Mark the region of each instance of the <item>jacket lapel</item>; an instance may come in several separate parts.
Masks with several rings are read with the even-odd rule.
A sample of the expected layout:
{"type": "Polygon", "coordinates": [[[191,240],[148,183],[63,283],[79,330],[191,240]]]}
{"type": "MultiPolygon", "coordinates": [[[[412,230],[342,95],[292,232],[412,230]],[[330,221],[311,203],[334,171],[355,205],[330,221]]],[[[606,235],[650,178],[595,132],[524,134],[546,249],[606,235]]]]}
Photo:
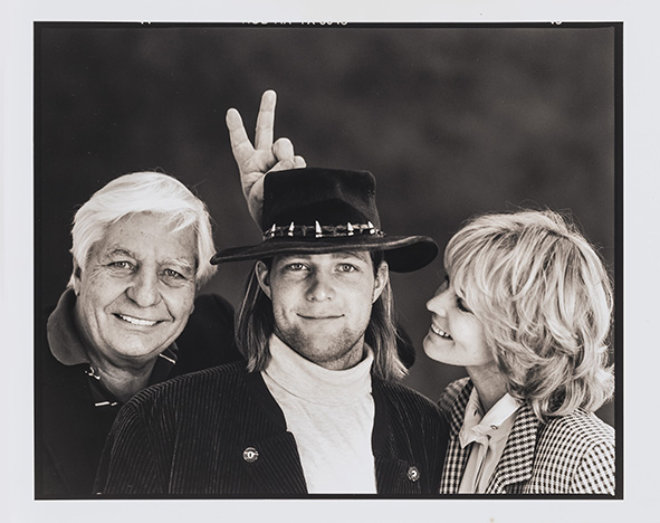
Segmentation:
{"type": "Polygon", "coordinates": [[[408,476],[412,465],[410,461],[412,457],[408,455],[409,448],[403,450],[397,441],[407,441],[406,437],[407,429],[401,426],[400,416],[393,416],[391,410],[391,404],[383,388],[383,382],[372,374],[372,392],[375,407],[374,424],[372,434],[372,447],[375,465],[377,491],[379,495],[416,495],[421,493],[425,479],[418,481],[411,481],[408,476]]]}
{"type": "Polygon", "coordinates": [[[442,474],[440,494],[457,494],[469,454],[469,446],[461,448],[459,437],[459,433],[464,419],[465,412],[473,385],[471,381],[467,380],[465,384],[456,397],[449,411],[445,413],[449,423],[449,442],[442,474]]]}
{"type": "Polygon", "coordinates": [[[307,488],[294,435],[287,431],[286,421],[283,412],[269,391],[259,372],[248,373],[246,380],[250,394],[263,413],[260,417],[265,421],[264,426],[259,435],[251,444],[259,451],[259,458],[252,463],[246,464],[245,468],[255,485],[257,490],[266,493],[295,494],[307,494],[307,488]]]}
{"type": "Polygon", "coordinates": [[[534,459],[536,440],[540,422],[536,417],[528,404],[523,404],[518,413],[501,458],[486,490],[487,494],[507,494],[507,486],[527,482],[531,478],[534,459]]]}

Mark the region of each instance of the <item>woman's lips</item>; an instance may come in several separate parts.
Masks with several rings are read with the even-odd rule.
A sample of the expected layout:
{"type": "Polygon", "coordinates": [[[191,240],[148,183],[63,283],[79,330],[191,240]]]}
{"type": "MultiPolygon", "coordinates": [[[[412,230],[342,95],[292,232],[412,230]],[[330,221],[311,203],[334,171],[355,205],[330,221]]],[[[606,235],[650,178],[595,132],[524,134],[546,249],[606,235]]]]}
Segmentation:
{"type": "Polygon", "coordinates": [[[435,334],[445,339],[452,339],[450,335],[446,332],[438,327],[432,324],[431,325],[431,331],[435,334]]]}

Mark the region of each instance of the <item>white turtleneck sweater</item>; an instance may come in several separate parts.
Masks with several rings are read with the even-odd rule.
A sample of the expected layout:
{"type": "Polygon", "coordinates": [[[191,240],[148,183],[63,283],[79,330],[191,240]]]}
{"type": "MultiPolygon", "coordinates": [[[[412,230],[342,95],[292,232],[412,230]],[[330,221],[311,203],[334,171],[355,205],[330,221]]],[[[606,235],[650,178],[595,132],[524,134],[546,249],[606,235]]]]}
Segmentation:
{"type": "Polygon", "coordinates": [[[266,369],[261,373],[267,387],[283,411],[288,429],[295,437],[303,471],[309,493],[339,494],[352,493],[376,493],[375,468],[371,442],[375,409],[371,389],[370,371],[374,356],[369,348],[366,358],[353,368],[339,371],[326,369],[307,360],[291,349],[276,336],[272,335],[269,341],[271,359],[266,369]]]}

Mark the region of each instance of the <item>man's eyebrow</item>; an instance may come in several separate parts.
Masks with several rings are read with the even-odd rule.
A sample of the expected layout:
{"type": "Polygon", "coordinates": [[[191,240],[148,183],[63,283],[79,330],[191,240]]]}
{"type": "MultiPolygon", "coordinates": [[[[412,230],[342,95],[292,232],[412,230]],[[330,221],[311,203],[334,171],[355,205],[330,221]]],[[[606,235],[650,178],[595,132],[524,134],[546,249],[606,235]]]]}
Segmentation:
{"type": "Polygon", "coordinates": [[[104,256],[114,256],[118,255],[121,256],[125,256],[136,259],[136,257],[134,253],[124,248],[118,247],[114,247],[107,250],[104,254],[104,256]]]}
{"type": "Polygon", "coordinates": [[[286,261],[292,259],[296,259],[307,260],[311,259],[311,255],[304,253],[290,253],[288,254],[282,254],[277,256],[278,261],[286,261]]]}
{"type": "Polygon", "coordinates": [[[340,258],[351,257],[360,259],[366,261],[369,257],[368,251],[364,250],[346,250],[342,251],[331,253],[333,258],[340,258]]]}
{"type": "Polygon", "coordinates": [[[169,258],[164,260],[159,264],[164,265],[171,264],[176,265],[183,269],[190,270],[191,272],[195,270],[196,266],[196,261],[193,260],[192,265],[189,259],[178,257],[180,258],[169,258]]]}

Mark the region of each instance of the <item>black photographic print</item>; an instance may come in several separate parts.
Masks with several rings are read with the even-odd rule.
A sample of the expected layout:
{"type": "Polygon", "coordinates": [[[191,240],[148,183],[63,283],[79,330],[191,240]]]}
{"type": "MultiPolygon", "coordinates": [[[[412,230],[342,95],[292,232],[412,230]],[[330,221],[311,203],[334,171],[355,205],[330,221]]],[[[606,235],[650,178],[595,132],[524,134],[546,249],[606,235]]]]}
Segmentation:
{"type": "MultiPolygon", "coordinates": [[[[614,396],[595,412],[599,419],[614,427],[616,456],[614,496],[583,494],[508,494],[507,500],[579,500],[585,504],[624,499],[623,450],[623,23],[615,22],[543,23],[142,23],[36,21],[34,27],[34,359],[48,349],[46,323],[72,275],[71,228],[74,214],[97,190],[122,174],[152,170],[176,177],[208,206],[217,249],[260,242],[262,235],[249,215],[224,121],[228,108],[238,109],[250,139],[254,136],[259,101],[265,90],[277,92],[274,138],[288,137],[307,165],[371,171],[376,179],[378,207],[383,230],[392,235],[418,234],[434,238],[441,252],[434,262],[417,272],[390,275],[397,321],[408,340],[409,369],[403,384],[436,402],[449,384],[467,375],[463,367],[436,362],[421,348],[432,318],[426,306],[445,276],[442,253],[448,241],[470,217],[486,213],[552,209],[573,221],[601,258],[612,283],[614,301],[608,356],[615,375],[614,396]]],[[[200,292],[220,295],[238,311],[251,262],[224,264],[200,292]]],[[[444,499],[452,498],[452,516],[459,501],[502,499],[494,495],[439,495],[434,499],[424,495],[425,510],[441,515],[444,499]]],[[[40,485],[48,481],[40,438],[35,432],[35,500],[58,499],[58,495],[40,495],[40,485]]],[[[44,368],[35,368],[35,431],[42,427],[44,368]]],[[[366,496],[332,495],[329,500],[361,499],[366,496]]],[[[281,495],[290,502],[306,497],[281,495]]]]}

